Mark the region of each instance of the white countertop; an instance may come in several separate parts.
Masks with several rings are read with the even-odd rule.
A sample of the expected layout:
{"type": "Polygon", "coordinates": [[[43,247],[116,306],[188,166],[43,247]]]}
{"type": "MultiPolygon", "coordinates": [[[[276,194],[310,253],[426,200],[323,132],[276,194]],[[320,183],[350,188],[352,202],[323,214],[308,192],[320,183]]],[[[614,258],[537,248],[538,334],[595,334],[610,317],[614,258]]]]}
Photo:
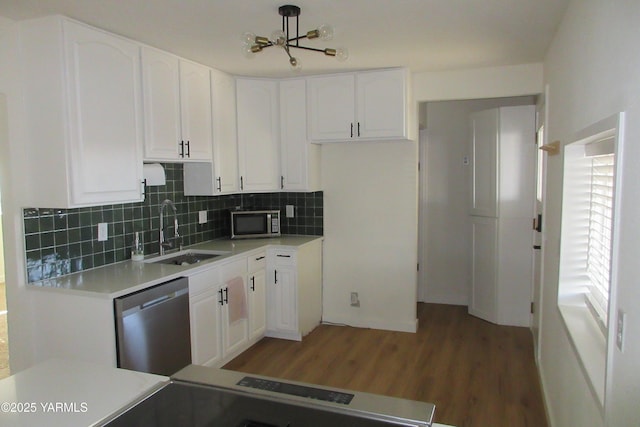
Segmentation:
{"type": "Polygon", "coordinates": [[[28,288],[46,291],[67,292],[101,298],[111,299],[147,288],[147,287],[190,274],[211,267],[211,264],[237,257],[251,251],[272,246],[296,248],[321,238],[321,236],[282,236],[277,238],[259,239],[241,239],[237,240],[225,239],[213,240],[190,246],[184,249],[196,249],[229,252],[227,254],[189,266],[180,266],[157,263],[136,262],[129,260],[56,278],[30,283],[28,288]]]}
{"type": "Polygon", "coordinates": [[[168,377],[114,368],[78,361],[52,359],[4,379],[0,381],[0,425],[4,427],[32,427],[37,426],[60,427],[85,427],[93,425],[136,400],[167,381],[168,377]]]}

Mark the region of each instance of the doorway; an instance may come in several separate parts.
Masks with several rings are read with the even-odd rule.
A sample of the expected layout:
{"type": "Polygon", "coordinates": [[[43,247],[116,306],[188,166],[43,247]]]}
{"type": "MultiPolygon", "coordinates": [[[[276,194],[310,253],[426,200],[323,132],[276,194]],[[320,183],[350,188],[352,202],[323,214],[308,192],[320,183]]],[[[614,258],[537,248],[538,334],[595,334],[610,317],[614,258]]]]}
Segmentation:
{"type": "Polygon", "coordinates": [[[505,106],[536,105],[537,96],[523,96],[518,97],[428,102],[420,105],[422,130],[420,135],[419,230],[419,274],[418,301],[441,304],[468,305],[471,276],[470,268],[472,247],[469,214],[470,187],[469,148],[470,133],[469,114],[473,112],[505,106]]]}

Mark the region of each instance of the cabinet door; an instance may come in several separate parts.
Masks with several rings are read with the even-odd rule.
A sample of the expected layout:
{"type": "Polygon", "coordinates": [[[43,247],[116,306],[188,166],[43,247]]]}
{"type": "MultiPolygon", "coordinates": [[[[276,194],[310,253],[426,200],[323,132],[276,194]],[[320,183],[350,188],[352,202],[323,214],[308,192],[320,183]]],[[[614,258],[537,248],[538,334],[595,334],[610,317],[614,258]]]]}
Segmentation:
{"type": "Polygon", "coordinates": [[[498,205],[497,153],[499,141],[498,137],[499,123],[499,109],[490,109],[471,114],[472,137],[471,142],[471,198],[470,215],[493,217],[498,216],[498,205]]]}
{"type": "Polygon", "coordinates": [[[306,101],[306,85],[304,79],[284,80],[280,82],[280,120],[281,142],[281,190],[308,190],[307,165],[308,161],[307,154],[308,144],[307,140],[306,101]]]}
{"type": "Polygon", "coordinates": [[[338,76],[314,77],[308,79],[308,112],[309,138],[314,141],[341,140],[348,140],[352,138],[357,130],[355,120],[355,79],[353,74],[337,75],[338,76]]]}
{"type": "Polygon", "coordinates": [[[190,314],[192,353],[192,363],[211,366],[216,365],[222,358],[222,329],[221,324],[222,298],[219,292],[220,284],[218,269],[214,268],[189,276],[190,314]]]}
{"type": "Polygon", "coordinates": [[[64,21],[69,89],[70,150],[71,192],[73,205],[135,201],[142,200],[141,184],[142,176],[142,127],[139,47],[134,43],[76,23],[64,21]]]}
{"type": "Polygon", "coordinates": [[[181,106],[182,140],[184,144],[184,150],[181,146],[181,158],[192,160],[211,160],[212,142],[212,121],[210,76],[208,68],[191,62],[182,60],[180,64],[180,86],[181,106]]]}
{"type": "Polygon", "coordinates": [[[491,322],[497,322],[497,259],[498,249],[497,242],[498,222],[497,218],[471,217],[472,237],[472,277],[470,301],[468,310],[470,314],[491,322]]]}
{"type": "Polygon", "coordinates": [[[238,149],[236,125],[236,99],[235,80],[231,75],[215,70],[211,70],[211,79],[213,127],[213,151],[215,191],[219,193],[237,192],[239,188],[238,157],[238,149]]]}
{"type": "Polygon", "coordinates": [[[246,277],[247,259],[242,259],[226,264],[221,267],[221,275],[222,283],[220,288],[223,301],[222,319],[223,341],[223,353],[225,357],[235,352],[247,343],[248,339],[248,303],[246,277]]]}
{"type": "Polygon", "coordinates": [[[295,268],[279,266],[276,266],[273,273],[269,311],[270,315],[268,321],[268,329],[279,331],[287,331],[296,332],[298,328],[297,315],[296,271],[295,268]]]}
{"type": "Polygon", "coordinates": [[[181,140],[180,105],[180,77],[179,58],[168,53],[145,47],[142,51],[143,91],[145,138],[145,159],[152,160],[179,159],[179,144],[181,140]]]}
{"type": "Polygon", "coordinates": [[[406,71],[402,69],[377,71],[358,73],[356,78],[357,120],[355,133],[358,138],[382,139],[387,138],[406,138],[407,134],[406,129],[407,118],[406,113],[407,106],[406,71]]]}
{"type": "Polygon", "coordinates": [[[215,289],[190,298],[191,339],[192,341],[192,363],[200,365],[204,365],[213,366],[222,359],[220,324],[221,314],[220,295],[215,289]]]}
{"type": "Polygon", "coordinates": [[[249,339],[254,339],[263,335],[266,329],[266,269],[263,268],[250,274],[249,281],[249,314],[250,324],[249,339]]]}
{"type": "Polygon", "coordinates": [[[279,131],[277,82],[269,80],[247,79],[238,79],[236,82],[237,98],[238,142],[240,181],[242,191],[272,191],[280,188],[279,183],[279,131]]]}

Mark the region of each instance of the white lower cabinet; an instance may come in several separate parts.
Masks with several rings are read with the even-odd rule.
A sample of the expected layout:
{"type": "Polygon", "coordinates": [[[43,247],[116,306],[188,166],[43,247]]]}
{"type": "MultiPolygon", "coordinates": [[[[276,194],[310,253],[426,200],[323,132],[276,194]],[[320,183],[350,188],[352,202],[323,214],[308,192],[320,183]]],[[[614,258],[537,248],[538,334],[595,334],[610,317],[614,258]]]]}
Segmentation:
{"type": "Polygon", "coordinates": [[[269,288],[269,314],[267,323],[269,332],[278,337],[291,337],[297,339],[301,339],[298,329],[297,304],[296,250],[281,250],[277,249],[270,252],[270,259],[272,267],[269,288]]]}
{"type": "Polygon", "coordinates": [[[249,340],[260,339],[265,333],[267,321],[266,314],[266,252],[263,251],[248,257],[248,283],[249,329],[249,340]]]}
{"type": "Polygon", "coordinates": [[[265,335],[271,337],[298,340],[315,328],[321,322],[322,292],[322,241],[318,240],[294,249],[274,248],[268,250],[267,305],[267,328],[265,335]]]}
{"type": "Polygon", "coordinates": [[[214,366],[221,362],[223,355],[221,337],[221,308],[219,296],[220,284],[219,271],[216,267],[202,272],[189,276],[189,289],[192,359],[192,363],[200,365],[214,366]]]}
{"type": "Polygon", "coordinates": [[[221,324],[223,343],[223,357],[227,358],[229,356],[240,352],[248,341],[248,330],[249,318],[246,280],[247,272],[247,262],[245,257],[228,263],[221,266],[221,283],[220,288],[222,300],[221,324]]]}

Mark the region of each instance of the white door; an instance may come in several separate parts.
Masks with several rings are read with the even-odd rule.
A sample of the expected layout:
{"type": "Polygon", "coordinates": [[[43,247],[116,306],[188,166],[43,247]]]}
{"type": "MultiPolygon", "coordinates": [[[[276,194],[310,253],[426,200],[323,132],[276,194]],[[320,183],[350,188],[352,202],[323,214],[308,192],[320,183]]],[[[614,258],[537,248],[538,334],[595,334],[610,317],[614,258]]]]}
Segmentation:
{"type": "Polygon", "coordinates": [[[497,153],[499,141],[499,109],[490,109],[471,114],[471,196],[470,215],[489,217],[498,217],[497,178],[497,153]]]}
{"type": "Polygon", "coordinates": [[[497,268],[498,242],[497,237],[498,229],[498,218],[471,217],[472,239],[472,250],[471,259],[472,263],[471,282],[471,292],[468,313],[497,324],[497,268]]]}
{"type": "MultiPolygon", "coordinates": [[[[539,333],[541,321],[542,287],[542,239],[544,195],[545,157],[543,150],[537,150],[536,185],[536,195],[534,203],[534,223],[535,227],[533,231],[533,261],[532,312],[531,327],[534,340],[534,349],[538,350],[539,333]]],[[[538,127],[537,136],[537,146],[538,148],[545,144],[544,124],[538,127]]]]}

